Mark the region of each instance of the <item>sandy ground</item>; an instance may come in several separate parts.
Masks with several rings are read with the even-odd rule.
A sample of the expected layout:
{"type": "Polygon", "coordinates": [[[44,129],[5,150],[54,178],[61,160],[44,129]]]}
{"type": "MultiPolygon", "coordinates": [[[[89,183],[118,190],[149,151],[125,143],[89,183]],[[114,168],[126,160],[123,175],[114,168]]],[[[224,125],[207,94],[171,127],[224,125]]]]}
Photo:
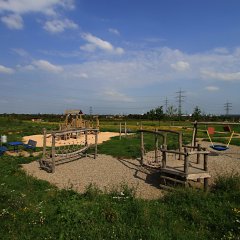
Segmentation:
{"type": "MultiPolygon", "coordinates": [[[[86,136],[82,135],[77,139],[61,140],[56,141],[56,146],[59,146],[71,144],[75,144],[84,145],[85,141],[85,137],[86,136]]],[[[108,140],[112,137],[119,136],[119,133],[113,132],[100,132],[98,135],[98,144],[100,144],[103,142],[108,140]]],[[[43,147],[43,135],[30,135],[32,136],[27,136],[23,137],[23,142],[27,143],[29,139],[36,141],[37,141],[37,147],[43,147]]],[[[95,142],[95,137],[93,134],[89,134],[88,137],[88,143],[90,144],[94,144],[95,142]]],[[[51,137],[48,137],[46,143],[46,145],[50,147],[52,143],[51,137]]]]}
{"type": "MultiPolygon", "coordinates": [[[[99,154],[96,160],[90,157],[85,157],[79,160],[65,164],[57,165],[55,173],[48,173],[43,170],[40,170],[38,161],[36,161],[29,164],[23,165],[23,169],[29,174],[39,179],[45,180],[61,188],[71,188],[81,193],[83,193],[86,187],[91,183],[96,184],[101,190],[109,190],[122,184],[126,184],[135,189],[137,197],[147,199],[155,199],[163,196],[163,192],[159,187],[159,173],[155,170],[150,170],[140,166],[139,160],[135,159],[119,159],[106,155],[101,155],[99,154]]],[[[231,146],[230,149],[223,154],[212,150],[209,146],[209,142],[201,142],[202,147],[207,147],[211,152],[208,163],[209,172],[211,176],[210,183],[212,183],[217,176],[236,173],[240,173],[240,147],[235,146],[231,146]],[[235,152],[235,154],[231,154],[231,152],[235,152]]],[[[173,155],[168,155],[168,161],[180,161],[173,155]]],[[[203,159],[201,159],[200,165],[203,166],[203,159]]],[[[195,158],[190,161],[196,162],[195,158]]]]}

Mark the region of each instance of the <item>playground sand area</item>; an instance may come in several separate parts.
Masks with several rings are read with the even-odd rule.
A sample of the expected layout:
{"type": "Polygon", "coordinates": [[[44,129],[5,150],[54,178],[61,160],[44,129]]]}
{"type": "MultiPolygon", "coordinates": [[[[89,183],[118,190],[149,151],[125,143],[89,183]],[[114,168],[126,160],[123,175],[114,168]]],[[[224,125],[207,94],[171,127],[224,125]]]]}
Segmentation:
{"type": "MultiPolygon", "coordinates": [[[[83,135],[81,135],[76,139],[71,138],[67,140],[60,140],[56,141],[55,146],[61,146],[71,144],[75,144],[84,145],[85,143],[85,136],[83,135]]],[[[104,142],[105,141],[110,140],[111,137],[119,136],[119,133],[113,132],[100,132],[98,135],[98,144],[100,144],[104,142]]],[[[36,141],[37,143],[37,147],[43,147],[43,135],[30,135],[32,136],[27,136],[23,137],[23,142],[25,142],[27,143],[29,139],[36,141]]],[[[95,142],[95,135],[93,134],[88,134],[88,144],[94,144],[95,142]]],[[[51,137],[47,137],[51,135],[47,135],[46,144],[46,146],[51,147],[52,143],[52,141],[51,137]]]]}
{"type": "MultiPolygon", "coordinates": [[[[22,165],[24,170],[29,174],[39,179],[45,180],[53,184],[62,189],[72,189],[80,193],[84,192],[89,184],[93,184],[103,191],[108,192],[114,189],[119,189],[123,185],[127,185],[135,191],[136,197],[146,199],[156,199],[161,197],[165,194],[159,187],[159,173],[155,170],[148,169],[140,165],[139,159],[129,159],[115,158],[108,155],[98,154],[97,160],[90,157],[84,157],[78,160],[57,166],[55,173],[49,173],[39,168],[39,163],[35,161],[29,164],[22,165]]],[[[221,175],[229,175],[237,173],[240,173],[240,147],[235,146],[231,146],[229,151],[224,154],[212,150],[209,146],[209,142],[201,142],[202,147],[206,147],[211,152],[209,156],[208,167],[211,177],[209,182],[212,184],[216,178],[221,175]],[[229,154],[230,151],[237,154],[229,154]]],[[[176,155],[168,155],[168,163],[179,162],[184,162],[177,160],[176,155]]],[[[190,159],[190,164],[196,162],[196,159],[190,159]]],[[[203,159],[201,159],[199,166],[203,166],[203,159]]]]}

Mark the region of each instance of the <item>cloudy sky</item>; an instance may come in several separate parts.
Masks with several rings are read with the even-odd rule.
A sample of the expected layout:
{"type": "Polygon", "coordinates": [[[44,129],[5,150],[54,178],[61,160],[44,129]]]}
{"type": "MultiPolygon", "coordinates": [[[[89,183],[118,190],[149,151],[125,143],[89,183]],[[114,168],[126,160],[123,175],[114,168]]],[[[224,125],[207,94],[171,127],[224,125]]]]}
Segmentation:
{"type": "Polygon", "coordinates": [[[217,114],[225,113],[224,106],[228,101],[232,106],[230,113],[240,113],[240,0],[129,0],[5,0],[0,0],[0,113],[62,113],[66,109],[81,109],[88,114],[91,106],[94,114],[123,113],[144,113],[151,109],[165,104],[177,106],[177,92],[183,91],[183,113],[192,113],[195,106],[199,106],[203,112],[217,114]]]}

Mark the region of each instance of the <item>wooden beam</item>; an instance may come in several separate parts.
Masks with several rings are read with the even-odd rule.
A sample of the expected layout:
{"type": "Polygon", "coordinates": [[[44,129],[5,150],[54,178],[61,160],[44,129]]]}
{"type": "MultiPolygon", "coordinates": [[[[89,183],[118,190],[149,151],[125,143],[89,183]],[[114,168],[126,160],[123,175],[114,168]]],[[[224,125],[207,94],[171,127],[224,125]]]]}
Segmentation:
{"type": "MultiPolygon", "coordinates": [[[[240,125],[240,123],[226,122],[197,122],[197,124],[200,125],[240,125]]],[[[194,122],[191,124],[195,124],[196,122],[194,122]]]]}

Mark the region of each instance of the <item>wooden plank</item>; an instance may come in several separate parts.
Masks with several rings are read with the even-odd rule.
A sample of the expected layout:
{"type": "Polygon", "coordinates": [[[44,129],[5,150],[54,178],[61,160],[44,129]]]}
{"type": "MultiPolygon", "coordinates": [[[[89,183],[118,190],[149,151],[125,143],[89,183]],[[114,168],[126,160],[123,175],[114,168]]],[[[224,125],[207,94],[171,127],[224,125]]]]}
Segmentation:
{"type": "Polygon", "coordinates": [[[188,155],[201,154],[208,154],[211,152],[209,151],[204,150],[202,151],[194,151],[188,152],[188,155]]]}
{"type": "Polygon", "coordinates": [[[209,178],[211,177],[209,173],[203,170],[192,167],[189,167],[188,172],[188,174],[185,174],[184,171],[184,167],[182,166],[176,168],[172,167],[169,167],[163,168],[159,171],[162,173],[167,173],[178,176],[184,177],[189,180],[195,180],[199,178],[209,178]]]}
{"type": "Polygon", "coordinates": [[[160,176],[160,178],[172,181],[183,184],[185,184],[185,181],[174,178],[167,176],[160,176]]]}
{"type": "MultiPolygon", "coordinates": [[[[239,125],[239,123],[225,122],[197,122],[198,125],[239,125]]],[[[193,124],[196,122],[191,123],[193,124]]]]}
{"type": "Polygon", "coordinates": [[[181,155],[180,154],[182,155],[186,155],[186,153],[178,151],[173,150],[169,150],[162,148],[163,149],[159,149],[163,152],[177,154],[181,155]]]}
{"type": "Polygon", "coordinates": [[[212,176],[207,172],[201,172],[203,173],[188,174],[187,179],[187,180],[191,180],[204,179],[209,178],[212,176]]]}
{"type": "Polygon", "coordinates": [[[81,129],[77,128],[79,129],[74,129],[62,131],[55,131],[52,133],[56,135],[54,136],[60,136],[68,134],[77,133],[82,133],[86,131],[91,132],[89,131],[94,132],[99,131],[99,129],[83,128],[81,129]]]}
{"type": "Polygon", "coordinates": [[[79,150],[72,152],[71,152],[64,154],[55,154],[56,157],[68,157],[69,155],[69,157],[73,155],[76,155],[85,151],[88,149],[88,146],[85,146],[85,147],[79,150]]]}

